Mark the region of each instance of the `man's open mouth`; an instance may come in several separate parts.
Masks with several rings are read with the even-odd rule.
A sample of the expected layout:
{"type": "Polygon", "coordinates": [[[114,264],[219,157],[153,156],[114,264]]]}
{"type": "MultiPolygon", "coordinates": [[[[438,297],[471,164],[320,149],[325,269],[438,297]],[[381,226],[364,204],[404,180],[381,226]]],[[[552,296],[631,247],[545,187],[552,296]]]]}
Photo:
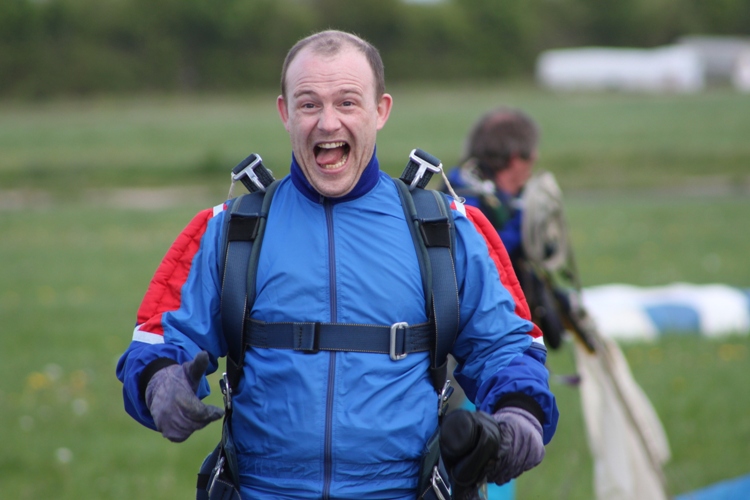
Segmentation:
{"type": "Polygon", "coordinates": [[[350,149],[349,145],[343,141],[322,143],[315,146],[314,151],[317,164],[324,169],[334,169],[342,167],[346,163],[350,149]]]}

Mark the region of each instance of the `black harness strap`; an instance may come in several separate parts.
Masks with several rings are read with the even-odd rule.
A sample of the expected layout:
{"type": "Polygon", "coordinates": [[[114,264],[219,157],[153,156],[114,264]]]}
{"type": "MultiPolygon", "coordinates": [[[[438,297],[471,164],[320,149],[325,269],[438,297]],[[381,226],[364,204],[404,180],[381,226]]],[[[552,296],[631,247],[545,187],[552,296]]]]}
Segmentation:
{"type": "Polygon", "coordinates": [[[346,351],[388,354],[396,361],[407,354],[431,350],[433,329],[430,323],[411,325],[399,323],[389,326],[335,323],[289,322],[269,323],[251,319],[246,323],[245,344],[249,346],[263,348],[290,349],[313,353],[320,351],[346,351]]]}
{"type": "Polygon", "coordinates": [[[459,297],[454,265],[455,231],[449,201],[443,194],[436,191],[418,188],[410,191],[404,182],[399,179],[394,181],[398,189],[410,229],[417,251],[425,294],[426,312],[430,322],[434,324],[434,344],[432,350],[430,373],[433,384],[438,394],[442,392],[447,379],[447,357],[458,334],[459,320],[459,297]]]}
{"type": "Polygon", "coordinates": [[[279,181],[274,181],[265,192],[256,192],[247,194],[233,200],[226,222],[227,226],[224,232],[226,238],[221,299],[221,314],[223,330],[228,349],[227,362],[227,375],[231,387],[235,387],[241,375],[244,352],[243,334],[245,327],[245,319],[255,297],[255,276],[263,235],[272,198],[279,181]]]}
{"type": "Polygon", "coordinates": [[[459,317],[459,301],[453,257],[455,230],[448,200],[442,193],[418,188],[411,191],[401,179],[394,179],[417,254],[423,285],[428,322],[420,325],[355,325],[303,322],[297,323],[266,323],[250,319],[249,315],[255,296],[255,278],[261,244],[273,193],[278,185],[278,181],[268,187],[266,194],[259,192],[247,194],[234,200],[227,218],[226,245],[221,304],[222,325],[228,349],[227,373],[230,386],[235,387],[241,375],[245,347],[293,349],[308,352],[323,350],[371,352],[389,354],[395,361],[412,352],[429,351],[431,356],[430,373],[436,392],[442,394],[447,378],[447,357],[458,333],[459,317]]]}
{"type": "MultiPolygon", "coordinates": [[[[410,183],[412,189],[401,179],[394,179],[417,255],[425,297],[427,322],[417,325],[402,323],[387,325],[340,324],[303,322],[295,323],[264,323],[249,317],[255,298],[256,273],[261,246],[273,195],[280,181],[275,181],[264,191],[260,190],[234,199],[225,220],[224,260],[222,270],[221,312],[224,337],[227,344],[227,372],[222,386],[226,410],[221,442],[214,453],[208,457],[199,475],[198,498],[203,498],[205,477],[215,460],[225,460],[232,486],[238,488],[236,455],[229,427],[232,388],[237,386],[242,374],[245,347],[294,349],[313,354],[321,350],[387,353],[395,362],[413,352],[430,351],[430,374],[433,385],[440,398],[439,412],[441,416],[449,393],[447,383],[447,357],[457,337],[459,324],[459,297],[454,263],[455,231],[449,200],[442,193],[423,189],[432,171],[441,168],[440,161],[418,149],[411,154],[407,171],[417,168],[410,183]]],[[[434,436],[420,472],[420,498],[427,498],[432,491],[439,492],[439,483],[446,487],[447,473],[440,468],[438,440],[434,436]],[[430,480],[431,487],[423,488],[430,480]]],[[[451,492],[448,487],[441,496],[448,498],[451,492]]]]}

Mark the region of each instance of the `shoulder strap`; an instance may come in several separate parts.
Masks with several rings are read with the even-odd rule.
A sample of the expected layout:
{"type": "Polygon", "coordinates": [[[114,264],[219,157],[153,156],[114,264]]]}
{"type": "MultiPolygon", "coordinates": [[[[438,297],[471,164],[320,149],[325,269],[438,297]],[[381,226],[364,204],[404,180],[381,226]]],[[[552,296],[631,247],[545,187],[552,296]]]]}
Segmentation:
{"type": "Polygon", "coordinates": [[[430,373],[434,387],[439,394],[443,391],[447,378],[447,356],[456,339],[459,325],[459,297],[454,262],[455,228],[448,198],[440,192],[418,188],[412,190],[400,179],[394,179],[401,199],[404,211],[417,252],[425,295],[426,313],[434,328],[434,344],[431,350],[431,360],[430,373]]]}
{"type": "Polygon", "coordinates": [[[260,191],[249,193],[232,200],[230,210],[225,217],[223,274],[221,296],[221,313],[224,336],[228,348],[227,361],[227,374],[231,387],[235,387],[242,372],[244,345],[243,333],[247,309],[251,307],[255,296],[255,277],[261,245],[271,202],[279,181],[274,181],[264,192],[260,191]]]}

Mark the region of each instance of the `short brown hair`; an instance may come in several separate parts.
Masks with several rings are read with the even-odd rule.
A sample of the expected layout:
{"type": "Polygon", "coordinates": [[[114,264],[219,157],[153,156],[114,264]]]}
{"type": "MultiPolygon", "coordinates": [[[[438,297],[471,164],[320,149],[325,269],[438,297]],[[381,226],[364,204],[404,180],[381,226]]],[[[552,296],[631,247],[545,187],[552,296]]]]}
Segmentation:
{"type": "Polygon", "coordinates": [[[525,159],[530,159],[537,147],[539,136],[539,129],[533,119],[523,112],[517,109],[506,107],[499,107],[488,112],[475,123],[467,139],[466,150],[466,158],[476,160],[483,175],[488,178],[493,177],[495,173],[508,167],[510,161],[513,156],[519,156],[525,159]]]}
{"type": "Polygon", "coordinates": [[[286,92],[285,81],[288,68],[295,57],[305,48],[309,47],[314,53],[329,56],[337,55],[346,47],[353,47],[365,55],[372,70],[375,82],[376,100],[380,98],[385,92],[384,64],[378,50],[370,43],[355,35],[346,32],[335,30],[326,30],[309,36],[299,41],[289,50],[282,66],[281,79],[281,94],[286,99],[286,92]]]}

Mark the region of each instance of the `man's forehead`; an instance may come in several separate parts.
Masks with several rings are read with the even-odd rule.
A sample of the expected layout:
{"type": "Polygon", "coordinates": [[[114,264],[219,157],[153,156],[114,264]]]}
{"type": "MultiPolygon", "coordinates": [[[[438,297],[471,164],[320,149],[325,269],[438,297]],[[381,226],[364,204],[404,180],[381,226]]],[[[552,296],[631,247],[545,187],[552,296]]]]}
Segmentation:
{"type": "Polygon", "coordinates": [[[342,45],[335,51],[328,51],[317,48],[313,46],[303,47],[290,63],[290,68],[301,61],[314,61],[318,64],[325,64],[334,62],[341,58],[345,58],[369,65],[366,54],[353,45],[342,45]]]}
{"type": "Polygon", "coordinates": [[[291,63],[286,78],[289,89],[295,96],[314,91],[315,87],[323,83],[333,92],[339,94],[362,94],[366,87],[374,85],[374,76],[367,60],[363,54],[354,48],[344,48],[335,54],[320,54],[306,47],[291,63]],[[347,64],[342,68],[340,63],[342,58],[348,58],[347,64]]]}
{"type": "Polygon", "coordinates": [[[368,64],[366,57],[363,53],[352,46],[342,46],[339,50],[334,53],[329,53],[317,50],[313,47],[306,47],[302,49],[290,64],[290,68],[308,63],[317,66],[335,63],[340,59],[345,58],[356,60],[361,63],[368,64]]]}

